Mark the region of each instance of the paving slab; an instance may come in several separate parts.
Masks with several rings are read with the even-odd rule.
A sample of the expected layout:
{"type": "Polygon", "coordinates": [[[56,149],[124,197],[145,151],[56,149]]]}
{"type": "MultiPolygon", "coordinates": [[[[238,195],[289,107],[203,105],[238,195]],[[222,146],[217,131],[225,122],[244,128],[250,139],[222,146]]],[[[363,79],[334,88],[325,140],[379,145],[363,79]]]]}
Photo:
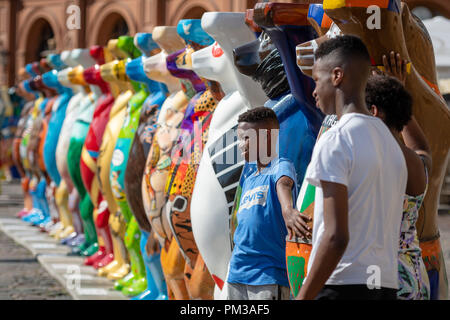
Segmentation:
{"type": "Polygon", "coordinates": [[[37,235],[41,235],[42,233],[37,230],[33,231],[29,230],[30,231],[24,230],[14,230],[9,232],[9,234],[12,236],[17,237],[19,238],[32,236],[37,235]]]}
{"type": "Polygon", "coordinates": [[[62,276],[65,280],[67,282],[79,283],[81,289],[82,288],[86,288],[95,287],[103,289],[108,289],[113,288],[114,282],[111,280],[104,278],[99,277],[96,275],[84,274],[80,273],[82,274],[63,274],[62,276]]]}
{"type": "Polygon", "coordinates": [[[62,285],[63,285],[73,298],[77,300],[128,300],[128,298],[124,296],[119,292],[113,289],[114,282],[105,278],[97,276],[97,271],[93,268],[88,266],[84,266],[82,258],[78,257],[51,256],[43,255],[37,258],[38,260],[51,275],[62,285]]]}
{"type": "Polygon", "coordinates": [[[15,224],[19,221],[18,218],[0,218],[0,223],[6,224],[9,223],[15,224]]]}
{"type": "Polygon", "coordinates": [[[81,300],[127,300],[129,299],[125,297],[118,291],[116,291],[112,289],[108,290],[105,289],[92,287],[93,288],[81,288],[80,290],[76,291],[74,295],[74,299],[81,300]]]}
{"type": "Polygon", "coordinates": [[[79,268],[82,273],[84,274],[97,276],[98,272],[97,270],[90,266],[84,266],[82,262],[80,263],[50,263],[51,267],[56,271],[54,272],[62,273],[66,273],[68,269],[69,270],[73,270],[75,268],[79,268]]]}
{"type": "Polygon", "coordinates": [[[90,266],[85,266],[83,257],[66,255],[71,251],[69,247],[60,244],[60,240],[55,239],[46,233],[41,232],[38,228],[32,226],[28,223],[16,218],[0,218],[0,229],[17,243],[29,250],[49,274],[63,286],[73,299],[80,300],[128,300],[128,298],[122,295],[120,292],[113,289],[114,281],[101,277],[96,274],[99,272],[90,266]]]}
{"type": "Polygon", "coordinates": [[[24,231],[33,230],[33,228],[27,225],[12,225],[8,224],[3,226],[3,230],[10,232],[11,231],[18,231],[16,230],[24,231]]]}
{"type": "Polygon", "coordinates": [[[38,258],[40,259],[44,262],[46,263],[75,264],[82,264],[84,260],[84,258],[83,257],[75,256],[64,256],[56,255],[58,256],[50,255],[42,255],[38,258]]]}
{"type": "Polygon", "coordinates": [[[54,240],[53,239],[48,237],[48,235],[39,233],[41,234],[33,235],[19,235],[15,234],[15,236],[21,237],[22,240],[28,242],[52,242],[53,244],[54,240]]]}

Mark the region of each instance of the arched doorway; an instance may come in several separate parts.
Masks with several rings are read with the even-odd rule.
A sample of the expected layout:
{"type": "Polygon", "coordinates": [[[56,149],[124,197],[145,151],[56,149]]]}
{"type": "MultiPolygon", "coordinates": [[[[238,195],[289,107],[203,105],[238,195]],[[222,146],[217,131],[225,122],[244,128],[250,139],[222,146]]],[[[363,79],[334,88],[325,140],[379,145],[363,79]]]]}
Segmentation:
{"type": "Polygon", "coordinates": [[[182,19],[201,19],[202,16],[207,10],[202,7],[198,6],[196,6],[191,8],[184,14],[182,19]]]}
{"type": "Polygon", "coordinates": [[[120,14],[116,13],[112,13],[106,17],[103,22],[100,28],[98,36],[97,43],[99,45],[105,46],[110,39],[118,38],[120,36],[129,34],[129,29],[128,25],[126,21],[120,14]]]}
{"type": "Polygon", "coordinates": [[[259,0],[247,0],[247,8],[251,9],[254,8],[255,4],[258,3],[259,0]]]}
{"type": "Polygon", "coordinates": [[[54,52],[56,48],[56,44],[55,35],[53,30],[50,24],[45,18],[40,18],[35,21],[30,29],[29,33],[27,37],[26,47],[25,54],[25,63],[28,63],[39,60],[50,53],[54,52]]]}

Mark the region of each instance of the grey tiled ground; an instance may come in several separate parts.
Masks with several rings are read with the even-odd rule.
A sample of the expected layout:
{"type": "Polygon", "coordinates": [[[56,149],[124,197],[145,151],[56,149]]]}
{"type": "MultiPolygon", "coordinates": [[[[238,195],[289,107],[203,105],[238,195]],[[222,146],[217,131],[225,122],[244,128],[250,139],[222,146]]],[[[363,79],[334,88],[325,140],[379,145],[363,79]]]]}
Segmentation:
{"type": "Polygon", "coordinates": [[[36,299],[40,300],[55,299],[71,299],[71,297],[61,285],[44,269],[33,255],[26,249],[16,243],[2,232],[0,232],[0,300],[12,300],[23,299],[32,300],[36,299]]]}
{"type": "Polygon", "coordinates": [[[113,289],[113,281],[99,276],[94,268],[83,265],[83,257],[66,256],[70,249],[44,233],[15,217],[15,214],[23,207],[22,194],[19,183],[2,185],[2,193],[0,197],[0,299],[63,299],[102,300],[122,300],[129,299],[113,289]]]}
{"type": "MultiPolygon", "coordinates": [[[[72,299],[65,289],[45,270],[34,256],[26,249],[0,231],[0,300],[15,300],[22,299],[33,300],[62,299],[72,299]]],[[[20,185],[16,183],[15,184],[5,185],[2,186],[2,198],[0,198],[0,218],[13,218],[16,212],[20,210],[22,206],[19,200],[21,196],[20,185]]]]}

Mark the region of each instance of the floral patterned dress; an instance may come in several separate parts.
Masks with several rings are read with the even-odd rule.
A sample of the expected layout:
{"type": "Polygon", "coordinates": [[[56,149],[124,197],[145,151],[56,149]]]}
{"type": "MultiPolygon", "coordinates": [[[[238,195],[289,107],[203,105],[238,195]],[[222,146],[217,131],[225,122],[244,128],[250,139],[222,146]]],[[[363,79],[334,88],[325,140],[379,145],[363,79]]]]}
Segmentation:
{"type": "Polygon", "coordinates": [[[399,289],[397,292],[397,298],[400,300],[430,300],[430,287],[428,275],[423,261],[416,230],[416,222],[418,218],[419,210],[423,202],[428,186],[428,173],[425,166],[427,181],[427,186],[423,194],[416,196],[404,195],[404,201],[400,237],[400,243],[398,264],[399,270],[399,289]]]}

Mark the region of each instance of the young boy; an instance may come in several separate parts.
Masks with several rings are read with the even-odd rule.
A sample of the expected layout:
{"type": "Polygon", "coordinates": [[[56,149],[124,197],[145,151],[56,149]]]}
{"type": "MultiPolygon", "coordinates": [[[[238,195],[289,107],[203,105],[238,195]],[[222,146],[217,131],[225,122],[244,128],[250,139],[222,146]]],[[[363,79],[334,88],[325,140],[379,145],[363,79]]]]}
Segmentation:
{"type": "Polygon", "coordinates": [[[256,166],[255,171],[244,180],[242,187],[242,195],[237,216],[238,225],[234,235],[234,241],[235,245],[230,262],[228,278],[228,300],[289,300],[289,284],[287,276],[285,257],[285,239],[287,232],[283,216],[293,208],[296,191],[295,183],[296,175],[293,163],[286,159],[278,157],[276,153],[279,125],[275,112],[271,108],[259,107],[246,112],[240,115],[238,121],[238,136],[243,157],[246,162],[256,166]]]}
{"type": "Polygon", "coordinates": [[[322,135],[315,147],[305,177],[308,182],[316,186],[312,250],[308,267],[308,274],[296,299],[395,299],[398,286],[398,257],[399,235],[403,195],[406,187],[407,173],[405,160],[399,145],[383,122],[369,113],[365,101],[365,89],[370,70],[370,58],[366,47],[358,37],[345,35],[332,39],[321,44],[315,54],[315,63],[313,67],[313,78],[317,84],[313,93],[318,107],[326,114],[336,114],[339,120],[337,124],[322,135]]]}

